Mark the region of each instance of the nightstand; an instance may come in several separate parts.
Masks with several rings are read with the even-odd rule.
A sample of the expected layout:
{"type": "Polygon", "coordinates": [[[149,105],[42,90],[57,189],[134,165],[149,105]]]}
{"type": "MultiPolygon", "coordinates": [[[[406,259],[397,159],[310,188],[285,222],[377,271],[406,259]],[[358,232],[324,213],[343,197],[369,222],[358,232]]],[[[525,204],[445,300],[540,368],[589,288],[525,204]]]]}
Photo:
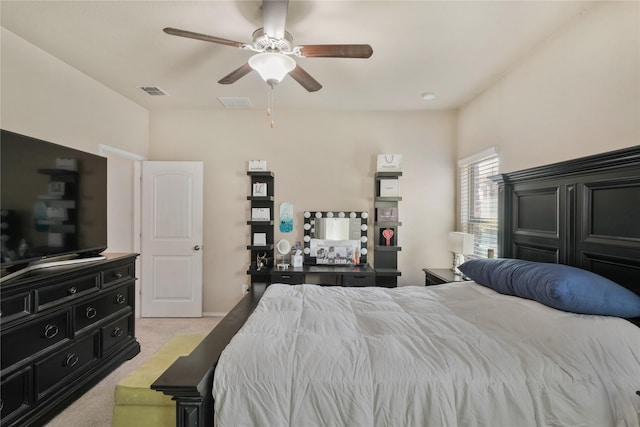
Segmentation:
{"type": "Polygon", "coordinates": [[[445,268],[423,268],[425,275],[425,286],[436,285],[451,282],[456,282],[469,281],[461,275],[455,275],[451,269],[445,268]]]}

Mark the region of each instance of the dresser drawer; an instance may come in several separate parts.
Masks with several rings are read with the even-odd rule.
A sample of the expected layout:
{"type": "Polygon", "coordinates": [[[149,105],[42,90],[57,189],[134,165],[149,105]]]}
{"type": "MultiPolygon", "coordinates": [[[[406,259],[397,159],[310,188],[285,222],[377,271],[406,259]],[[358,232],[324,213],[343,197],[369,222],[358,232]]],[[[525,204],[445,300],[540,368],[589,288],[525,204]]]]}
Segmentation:
{"type": "Polygon", "coordinates": [[[3,296],[0,300],[0,314],[4,323],[27,315],[31,313],[31,292],[25,292],[14,295],[8,296],[3,296]]]}
{"type": "Polygon", "coordinates": [[[287,272],[283,271],[271,271],[271,283],[298,284],[302,284],[304,281],[304,274],[300,273],[287,272]]]}
{"type": "Polygon", "coordinates": [[[92,335],[74,341],[73,344],[59,351],[47,358],[35,364],[34,370],[36,395],[38,400],[46,396],[51,389],[59,389],[62,382],[69,382],[81,375],[86,369],[90,367],[99,360],[99,334],[97,331],[92,335]]]}
{"type": "Polygon", "coordinates": [[[355,287],[360,286],[375,286],[375,275],[371,274],[343,273],[342,276],[342,286],[353,286],[355,287]]]}
{"type": "Polygon", "coordinates": [[[19,327],[14,328],[1,336],[1,359],[2,369],[9,367],[56,344],[63,340],[70,338],[70,310],[64,310],[37,320],[19,327]]]}
{"type": "Polygon", "coordinates": [[[1,417],[3,424],[8,423],[25,410],[29,408],[31,402],[30,398],[31,394],[32,372],[31,367],[29,367],[2,379],[0,390],[0,397],[1,417]]]}
{"type": "Polygon", "coordinates": [[[44,287],[35,291],[36,295],[36,312],[41,311],[45,309],[71,300],[79,297],[99,290],[100,280],[100,274],[97,273],[92,275],[78,278],[66,281],[50,286],[44,287]]]}
{"type": "Polygon", "coordinates": [[[115,321],[107,325],[102,328],[102,342],[103,356],[118,348],[118,345],[123,342],[130,340],[133,335],[133,313],[132,313],[115,321]]]}
{"type": "Polygon", "coordinates": [[[118,266],[110,269],[105,270],[102,274],[104,287],[113,286],[124,281],[130,280],[134,279],[134,263],[132,262],[127,264],[118,266]]]}
{"type": "Polygon", "coordinates": [[[87,302],[75,306],[74,312],[74,316],[76,328],[76,334],[85,328],[119,311],[130,307],[130,291],[133,285],[132,283],[129,285],[123,286],[107,293],[107,294],[93,299],[87,302]]]}

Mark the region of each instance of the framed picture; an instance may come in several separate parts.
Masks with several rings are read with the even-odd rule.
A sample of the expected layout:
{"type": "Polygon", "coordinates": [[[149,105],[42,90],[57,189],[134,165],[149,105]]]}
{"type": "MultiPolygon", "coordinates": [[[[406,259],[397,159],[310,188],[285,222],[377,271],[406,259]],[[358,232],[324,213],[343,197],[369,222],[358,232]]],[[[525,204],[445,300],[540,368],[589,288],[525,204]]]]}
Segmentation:
{"type": "Polygon", "coordinates": [[[267,183],[259,182],[255,182],[254,184],[253,182],[252,195],[255,197],[266,197],[267,195],[267,183]]]}
{"type": "Polygon", "coordinates": [[[267,234],[265,233],[253,233],[253,245],[256,246],[266,246],[266,238],[267,234]]]}
{"type": "Polygon", "coordinates": [[[376,220],[382,222],[398,222],[398,207],[383,207],[381,208],[377,208],[376,212],[377,216],[376,220]]]}
{"type": "Polygon", "coordinates": [[[394,227],[380,228],[379,243],[380,246],[396,246],[396,232],[394,227]]]}
{"type": "Polygon", "coordinates": [[[252,208],[251,215],[251,219],[254,221],[270,221],[271,217],[270,216],[270,208],[252,208]]]}

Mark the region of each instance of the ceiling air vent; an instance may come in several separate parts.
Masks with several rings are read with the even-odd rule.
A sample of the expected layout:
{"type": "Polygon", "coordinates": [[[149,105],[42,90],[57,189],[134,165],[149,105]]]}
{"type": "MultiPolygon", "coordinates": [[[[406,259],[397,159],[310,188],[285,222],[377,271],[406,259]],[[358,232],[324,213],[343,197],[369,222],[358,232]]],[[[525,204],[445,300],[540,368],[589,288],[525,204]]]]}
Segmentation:
{"type": "Polygon", "coordinates": [[[218,97],[219,102],[226,108],[231,109],[249,109],[253,107],[253,106],[249,98],[243,97],[218,97]]]}
{"type": "Polygon", "coordinates": [[[146,93],[151,96],[168,96],[168,93],[156,86],[139,86],[138,88],[145,92],[146,93]]]}

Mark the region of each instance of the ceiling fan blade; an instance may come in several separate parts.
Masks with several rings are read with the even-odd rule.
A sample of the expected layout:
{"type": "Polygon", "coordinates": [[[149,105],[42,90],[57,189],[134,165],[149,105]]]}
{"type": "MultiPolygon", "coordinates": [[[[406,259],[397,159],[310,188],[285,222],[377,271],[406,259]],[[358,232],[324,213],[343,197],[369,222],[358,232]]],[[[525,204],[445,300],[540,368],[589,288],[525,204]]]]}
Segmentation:
{"type": "Polygon", "coordinates": [[[287,11],[289,0],[263,0],[262,4],[263,14],[263,23],[264,33],[268,36],[276,39],[280,39],[284,38],[287,11]]]}
{"type": "Polygon", "coordinates": [[[179,29],[168,27],[163,29],[164,32],[168,34],[182,37],[200,40],[240,48],[246,44],[240,42],[212,36],[179,29]]]}
{"type": "Polygon", "coordinates": [[[314,92],[320,90],[323,86],[318,82],[300,66],[296,65],[295,69],[288,74],[301,85],[309,92],[314,92]]]}
{"type": "Polygon", "coordinates": [[[218,81],[219,84],[230,84],[234,83],[241,78],[253,70],[248,63],[246,63],[230,73],[218,81]]]}
{"type": "Polygon", "coordinates": [[[368,58],[372,55],[373,51],[372,47],[367,44],[342,44],[338,45],[311,45],[299,46],[300,53],[305,57],[331,57],[354,58],[368,58]]]}

